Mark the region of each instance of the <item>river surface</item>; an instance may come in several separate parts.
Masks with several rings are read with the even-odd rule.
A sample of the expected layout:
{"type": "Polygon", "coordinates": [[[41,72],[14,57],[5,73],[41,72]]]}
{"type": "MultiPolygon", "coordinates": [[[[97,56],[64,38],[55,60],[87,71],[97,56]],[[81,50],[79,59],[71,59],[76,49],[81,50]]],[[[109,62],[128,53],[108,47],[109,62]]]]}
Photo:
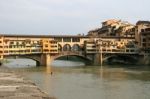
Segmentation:
{"type": "Polygon", "coordinates": [[[33,61],[29,60],[20,60],[22,59],[15,61],[14,60],[10,63],[6,64],[7,67],[13,68],[18,72],[22,73],[24,75],[29,79],[30,79],[36,83],[40,88],[51,96],[53,96],[57,98],[58,99],[150,99],[150,67],[148,66],[135,66],[129,65],[131,66],[121,65],[115,65],[107,66],[105,65],[101,67],[102,66],[84,66],[84,64],[79,62],[55,61],[52,65],[54,66],[48,67],[34,67],[35,63],[33,61]]]}

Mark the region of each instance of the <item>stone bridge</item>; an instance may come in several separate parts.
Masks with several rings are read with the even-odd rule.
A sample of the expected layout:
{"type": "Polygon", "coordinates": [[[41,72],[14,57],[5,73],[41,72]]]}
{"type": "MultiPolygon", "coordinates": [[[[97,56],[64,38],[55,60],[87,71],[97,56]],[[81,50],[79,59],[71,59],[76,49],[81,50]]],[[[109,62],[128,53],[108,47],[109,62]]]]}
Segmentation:
{"type": "Polygon", "coordinates": [[[7,59],[9,59],[14,58],[12,59],[17,58],[26,58],[31,59],[35,61],[36,61],[36,66],[50,66],[52,62],[58,58],[66,56],[75,56],[79,57],[88,62],[87,64],[92,63],[92,59],[89,58],[85,56],[80,52],[70,51],[62,51],[64,52],[59,52],[59,53],[54,55],[48,54],[31,54],[25,55],[27,54],[21,55],[9,55],[4,57],[7,59]]]}
{"type": "Polygon", "coordinates": [[[128,47],[124,45],[127,44],[133,44],[127,42],[132,42],[133,38],[109,38],[111,37],[105,38],[93,38],[86,36],[74,36],[58,35],[60,36],[52,35],[46,35],[48,36],[42,35],[0,35],[0,60],[1,60],[13,57],[22,57],[31,59],[36,61],[36,65],[39,66],[49,66],[53,60],[54,60],[60,57],[67,56],[77,56],[86,60],[90,61],[94,64],[100,64],[105,60],[115,55],[120,55],[125,54],[129,56],[133,56],[134,58],[134,54],[139,54],[136,49],[135,46],[129,45],[128,46],[134,48],[126,48],[128,47]],[[101,54],[100,50],[104,51],[101,54]]]}

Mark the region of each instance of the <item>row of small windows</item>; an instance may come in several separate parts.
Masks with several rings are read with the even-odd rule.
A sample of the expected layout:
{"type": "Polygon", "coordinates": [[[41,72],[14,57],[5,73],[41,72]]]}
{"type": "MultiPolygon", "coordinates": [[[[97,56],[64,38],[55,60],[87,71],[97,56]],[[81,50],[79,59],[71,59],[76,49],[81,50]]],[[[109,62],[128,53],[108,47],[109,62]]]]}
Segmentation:
{"type": "MultiPolygon", "coordinates": [[[[19,54],[25,53],[29,53],[30,52],[31,53],[36,52],[40,52],[41,54],[42,50],[24,50],[12,51],[5,50],[4,53],[10,53],[8,54],[15,53],[21,53],[19,54]]],[[[43,52],[57,52],[59,50],[52,50],[44,49],[43,52]]],[[[0,51],[0,53],[3,53],[3,51],[0,51]]]]}
{"type": "Polygon", "coordinates": [[[143,43],[142,46],[145,47],[150,47],[150,43],[143,43]]]}
{"type": "Polygon", "coordinates": [[[150,28],[145,28],[147,29],[141,29],[141,32],[146,32],[144,31],[149,32],[150,30],[150,28]]]}
{"type": "Polygon", "coordinates": [[[63,42],[61,41],[66,42],[80,42],[80,38],[71,38],[66,37],[62,38],[55,38],[53,39],[59,42],[63,42]]]}
{"type": "Polygon", "coordinates": [[[147,38],[143,38],[143,40],[141,41],[146,42],[150,41],[150,38],[145,39],[147,38]]]}
{"type": "MultiPolygon", "coordinates": [[[[51,45],[51,47],[59,47],[56,45],[51,45]]],[[[49,47],[49,45],[47,44],[45,44],[44,47],[49,47]]]]}
{"type": "MultiPolygon", "coordinates": [[[[14,45],[18,44],[16,45],[23,44],[41,44],[41,42],[39,41],[10,41],[10,43],[11,45],[16,44],[14,45]]],[[[5,41],[6,45],[8,42],[5,41]]]]}
{"type": "Polygon", "coordinates": [[[53,52],[57,52],[59,50],[51,50],[45,49],[42,51],[46,52],[50,52],[48,51],[53,52]]]}

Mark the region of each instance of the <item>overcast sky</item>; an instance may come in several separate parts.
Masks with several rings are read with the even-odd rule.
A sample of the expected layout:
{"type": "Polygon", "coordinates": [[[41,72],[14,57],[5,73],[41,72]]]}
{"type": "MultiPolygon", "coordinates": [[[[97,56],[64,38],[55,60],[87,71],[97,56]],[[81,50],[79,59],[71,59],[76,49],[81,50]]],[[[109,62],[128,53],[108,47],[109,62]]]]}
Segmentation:
{"type": "Polygon", "coordinates": [[[108,19],[120,19],[126,21],[128,21],[134,24],[136,21],[141,20],[150,20],[150,8],[149,3],[150,5],[150,0],[0,0],[0,33],[4,33],[11,34],[15,33],[20,34],[52,34],[50,35],[59,34],[57,35],[62,34],[66,35],[67,34],[71,34],[75,35],[81,33],[87,34],[87,32],[91,29],[93,29],[101,26],[101,22],[104,21],[108,19]]]}

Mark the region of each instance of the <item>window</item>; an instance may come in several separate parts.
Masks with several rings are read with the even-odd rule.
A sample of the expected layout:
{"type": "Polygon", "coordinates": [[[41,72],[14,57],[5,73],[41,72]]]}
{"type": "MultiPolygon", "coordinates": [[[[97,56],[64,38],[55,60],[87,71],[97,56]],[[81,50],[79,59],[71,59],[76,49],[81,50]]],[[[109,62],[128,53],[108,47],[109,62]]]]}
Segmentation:
{"type": "Polygon", "coordinates": [[[72,42],[80,42],[80,38],[72,38],[72,42]]]}
{"type": "Polygon", "coordinates": [[[49,50],[45,49],[44,52],[49,52],[49,50]]]}
{"type": "Polygon", "coordinates": [[[53,45],[50,47],[57,47],[57,45],[53,45]]]}
{"type": "Polygon", "coordinates": [[[57,44],[57,42],[55,41],[50,41],[51,44],[57,44]]]}
{"type": "Polygon", "coordinates": [[[141,29],[141,32],[144,32],[144,29],[141,29]]]}
{"type": "Polygon", "coordinates": [[[45,47],[48,47],[48,44],[46,44],[45,47]]]}
{"type": "Polygon", "coordinates": [[[146,43],[143,43],[142,46],[145,47],[146,47],[146,43]]]}
{"type": "Polygon", "coordinates": [[[14,44],[14,42],[10,42],[10,44],[14,44]]]}
{"type": "Polygon", "coordinates": [[[62,42],[62,38],[54,38],[54,40],[59,41],[57,42],[62,42]]]}
{"type": "Polygon", "coordinates": [[[8,48],[8,46],[4,46],[4,48],[8,48]]]}
{"type": "Polygon", "coordinates": [[[129,52],[128,48],[126,51],[127,52],[129,52]]]}
{"type": "Polygon", "coordinates": [[[8,53],[8,51],[4,51],[4,53],[8,53]]]}
{"type": "Polygon", "coordinates": [[[142,41],[145,42],[146,42],[146,39],[144,37],[142,41]]]}
{"type": "Polygon", "coordinates": [[[62,41],[67,42],[71,42],[71,38],[66,38],[68,37],[62,39],[64,40],[62,41]]]}

